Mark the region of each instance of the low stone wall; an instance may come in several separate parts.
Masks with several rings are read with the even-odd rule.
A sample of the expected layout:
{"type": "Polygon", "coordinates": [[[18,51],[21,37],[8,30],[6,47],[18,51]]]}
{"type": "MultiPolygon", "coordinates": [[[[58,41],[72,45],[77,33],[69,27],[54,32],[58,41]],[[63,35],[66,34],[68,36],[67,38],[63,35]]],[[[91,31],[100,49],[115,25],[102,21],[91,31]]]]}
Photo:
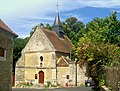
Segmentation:
{"type": "Polygon", "coordinates": [[[105,80],[105,84],[107,87],[111,87],[112,91],[118,91],[118,88],[120,88],[119,84],[120,86],[119,82],[120,84],[120,66],[119,68],[113,67],[115,68],[105,67],[105,76],[106,74],[105,80]]]}

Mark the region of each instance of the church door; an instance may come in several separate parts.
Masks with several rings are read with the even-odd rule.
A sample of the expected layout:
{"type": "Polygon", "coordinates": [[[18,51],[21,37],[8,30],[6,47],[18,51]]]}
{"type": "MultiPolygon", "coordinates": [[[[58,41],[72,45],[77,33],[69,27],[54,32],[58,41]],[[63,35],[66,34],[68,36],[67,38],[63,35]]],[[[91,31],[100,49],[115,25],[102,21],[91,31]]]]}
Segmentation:
{"type": "Polygon", "coordinates": [[[44,85],[44,72],[43,71],[39,71],[39,83],[43,83],[44,85]]]}

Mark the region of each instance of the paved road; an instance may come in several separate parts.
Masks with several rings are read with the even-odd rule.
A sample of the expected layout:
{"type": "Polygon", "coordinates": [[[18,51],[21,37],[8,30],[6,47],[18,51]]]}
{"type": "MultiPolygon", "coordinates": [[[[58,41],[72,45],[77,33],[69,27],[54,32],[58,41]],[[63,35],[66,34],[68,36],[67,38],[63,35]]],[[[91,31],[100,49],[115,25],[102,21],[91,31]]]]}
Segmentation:
{"type": "Polygon", "coordinates": [[[32,89],[24,88],[13,88],[13,90],[11,91],[92,91],[90,87],[70,87],[66,88],[61,88],[47,89],[33,89],[31,88],[32,89]]]}

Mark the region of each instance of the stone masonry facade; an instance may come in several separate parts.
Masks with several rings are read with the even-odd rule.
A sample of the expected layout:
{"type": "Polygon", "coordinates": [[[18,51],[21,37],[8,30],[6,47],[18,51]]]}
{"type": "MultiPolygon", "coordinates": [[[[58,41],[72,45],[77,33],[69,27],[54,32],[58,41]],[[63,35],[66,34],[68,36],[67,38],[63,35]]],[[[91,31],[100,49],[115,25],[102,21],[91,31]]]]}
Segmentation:
{"type": "MultiPolygon", "coordinates": [[[[51,30],[46,30],[39,28],[34,32],[34,33],[25,47],[21,52],[22,54],[20,58],[17,62],[15,72],[15,85],[18,86],[19,86],[20,83],[26,83],[31,82],[34,84],[39,84],[41,78],[39,73],[40,73],[41,70],[44,74],[44,78],[43,76],[44,81],[43,84],[45,85],[48,83],[46,82],[51,82],[52,84],[57,85],[65,86],[65,84],[67,81],[70,86],[74,86],[75,84],[75,66],[74,62],[73,62],[67,57],[69,57],[70,53],[63,50],[67,46],[63,47],[62,48],[61,45],[65,43],[64,39],[59,38],[55,33],[50,31],[51,30]],[[54,36],[55,37],[54,40],[55,40],[57,37],[59,41],[63,43],[58,47],[59,45],[56,46],[56,42],[59,44],[57,41],[54,41],[55,42],[53,45],[53,41],[50,38],[51,38],[50,35],[54,36]],[[43,61],[41,62],[40,58],[41,56],[43,57],[43,61]],[[58,51],[55,50],[60,48],[62,49],[58,51]],[[40,65],[42,62],[42,66],[40,65]],[[67,61],[68,59],[70,60],[68,61],[67,61]],[[62,50],[63,52],[60,51],[62,50]],[[61,58],[61,62],[60,60],[61,58]],[[59,59],[59,63],[58,61],[59,59]]],[[[85,71],[85,68],[80,68],[78,64],[77,68],[78,73],[79,73],[77,77],[78,77],[78,85],[84,83],[85,79],[86,79],[84,71],[85,71]]]]}
{"type": "Polygon", "coordinates": [[[15,38],[19,36],[13,32],[0,18],[0,91],[12,91],[12,71],[13,55],[13,38],[15,38]]]}
{"type": "Polygon", "coordinates": [[[10,34],[3,31],[2,32],[0,28],[0,47],[5,49],[6,52],[4,60],[2,59],[0,59],[0,68],[1,66],[0,71],[0,91],[12,91],[12,84],[11,80],[12,68],[12,62],[13,58],[12,60],[13,52],[13,43],[12,42],[13,38],[10,34]]]}

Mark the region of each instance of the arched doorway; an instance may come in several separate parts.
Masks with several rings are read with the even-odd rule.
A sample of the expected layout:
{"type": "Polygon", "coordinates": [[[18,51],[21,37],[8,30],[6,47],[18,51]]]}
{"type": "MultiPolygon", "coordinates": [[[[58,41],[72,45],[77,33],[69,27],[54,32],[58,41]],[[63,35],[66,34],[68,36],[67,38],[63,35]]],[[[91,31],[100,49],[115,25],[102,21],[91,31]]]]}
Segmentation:
{"type": "Polygon", "coordinates": [[[39,71],[39,83],[43,83],[44,85],[44,72],[43,71],[39,71]]]}

